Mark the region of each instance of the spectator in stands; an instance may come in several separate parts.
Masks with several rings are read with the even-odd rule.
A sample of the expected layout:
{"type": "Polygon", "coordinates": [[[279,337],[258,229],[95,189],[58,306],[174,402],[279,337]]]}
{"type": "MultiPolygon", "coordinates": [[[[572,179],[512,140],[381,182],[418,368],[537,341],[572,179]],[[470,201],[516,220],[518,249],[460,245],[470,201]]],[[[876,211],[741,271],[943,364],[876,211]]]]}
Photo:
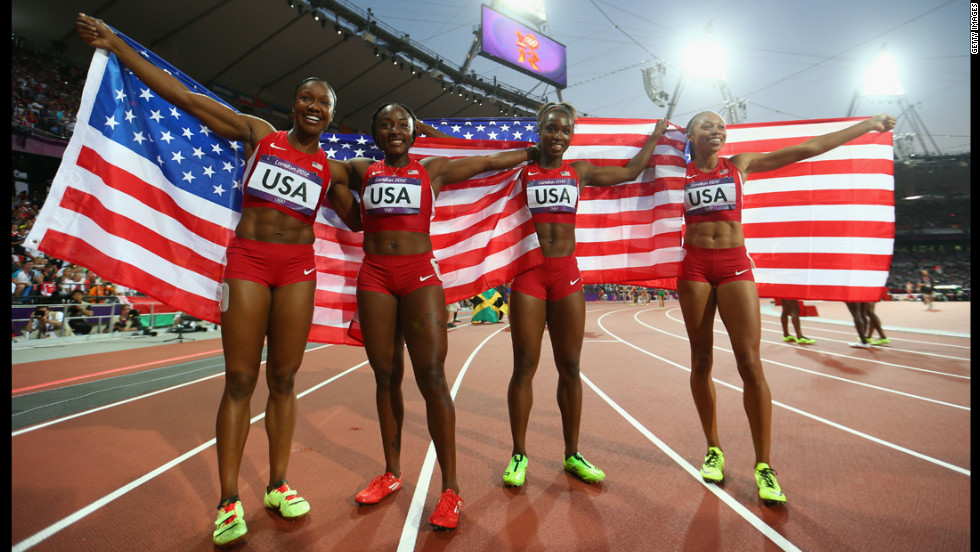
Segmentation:
{"type": "Polygon", "coordinates": [[[31,296],[36,294],[37,287],[42,283],[42,273],[34,267],[34,259],[28,256],[21,264],[17,271],[13,275],[12,281],[16,286],[13,293],[14,301],[17,302],[27,303],[32,301],[31,296]]]}

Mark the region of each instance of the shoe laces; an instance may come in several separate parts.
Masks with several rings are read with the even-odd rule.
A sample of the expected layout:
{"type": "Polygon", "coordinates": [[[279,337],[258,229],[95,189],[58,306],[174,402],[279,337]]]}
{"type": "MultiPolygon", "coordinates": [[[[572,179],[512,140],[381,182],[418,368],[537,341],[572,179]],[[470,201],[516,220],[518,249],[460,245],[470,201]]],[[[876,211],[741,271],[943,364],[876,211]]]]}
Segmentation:
{"type": "Polygon", "coordinates": [[[525,458],[522,454],[518,453],[512,456],[511,462],[513,466],[514,469],[517,469],[524,460],[525,458]]]}
{"type": "Polygon", "coordinates": [[[587,468],[591,469],[595,469],[595,466],[590,464],[587,460],[585,460],[581,453],[578,452],[574,454],[573,453],[572,457],[580,462],[587,468]]]}
{"type": "Polygon", "coordinates": [[[775,479],[774,481],[775,472],[772,468],[767,467],[757,471],[757,474],[762,478],[763,482],[767,487],[771,488],[775,488],[775,479]]]}
{"type": "Polygon", "coordinates": [[[434,515],[439,516],[444,516],[448,514],[458,514],[457,506],[461,501],[458,495],[451,489],[448,489],[443,492],[435,510],[434,515]]]}
{"type": "Polygon", "coordinates": [[[384,474],[376,477],[369,483],[368,488],[376,491],[377,490],[384,488],[388,486],[390,481],[394,481],[396,478],[389,471],[384,474]]]}
{"type": "Polygon", "coordinates": [[[720,454],[716,450],[710,449],[704,462],[705,465],[712,468],[716,468],[719,466],[721,458],[720,454]]]}

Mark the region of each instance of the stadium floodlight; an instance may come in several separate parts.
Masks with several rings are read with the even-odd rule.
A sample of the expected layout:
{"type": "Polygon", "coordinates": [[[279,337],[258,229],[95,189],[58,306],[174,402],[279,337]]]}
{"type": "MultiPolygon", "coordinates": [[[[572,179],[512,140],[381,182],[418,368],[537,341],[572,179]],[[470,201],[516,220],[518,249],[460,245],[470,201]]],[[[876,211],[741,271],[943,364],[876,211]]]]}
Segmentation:
{"type": "Polygon", "coordinates": [[[866,96],[900,96],[904,94],[904,90],[899,79],[897,65],[894,58],[887,52],[883,45],[878,55],[866,72],[864,78],[862,90],[862,94],[866,96]]]}
{"type": "Polygon", "coordinates": [[[706,36],[688,45],[682,56],[683,67],[687,75],[696,79],[726,81],[724,53],[720,45],[713,35],[711,22],[706,28],[706,36]]]}
{"type": "Polygon", "coordinates": [[[546,12],[543,0],[497,0],[490,7],[501,5],[509,13],[524,18],[532,24],[539,27],[544,24],[547,20],[546,12]]]}

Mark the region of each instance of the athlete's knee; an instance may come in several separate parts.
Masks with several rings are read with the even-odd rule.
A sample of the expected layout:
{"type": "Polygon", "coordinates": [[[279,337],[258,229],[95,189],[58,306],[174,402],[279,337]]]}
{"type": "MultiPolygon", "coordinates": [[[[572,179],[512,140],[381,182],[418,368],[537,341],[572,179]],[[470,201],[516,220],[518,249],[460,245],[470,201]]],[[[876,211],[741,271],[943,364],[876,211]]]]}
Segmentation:
{"type": "Polygon", "coordinates": [[[710,374],[713,362],[712,348],[710,347],[693,347],[691,353],[691,366],[692,372],[701,375],[706,375],[710,374]]]}
{"type": "Polygon", "coordinates": [[[758,385],[765,381],[765,378],[761,361],[757,355],[749,354],[736,356],[736,363],[738,371],[746,387],[758,385]]]}
{"type": "Polygon", "coordinates": [[[250,398],[256,386],[258,379],[258,373],[246,371],[226,371],[225,378],[225,392],[231,398],[235,400],[246,400],[250,398]]]}
{"type": "Polygon", "coordinates": [[[268,368],[267,381],[270,394],[283,395],[292,395],[294,388],[296,369],[285,369],[273,370],[268,368]]]}
{"type": "Polygon", "coordinates": [[[580,380],[580,366],[579,359],[575,358],[559,362],[555,362],[560,380],[580,380]]]}
{"type": "Polygon", "coordinates": [[[441,395],[448,391],[448,385],[445,378],[444,367],[440,362],[426,365],[415,367],[415,378],[420,391],[425,398],[441,395]]]}

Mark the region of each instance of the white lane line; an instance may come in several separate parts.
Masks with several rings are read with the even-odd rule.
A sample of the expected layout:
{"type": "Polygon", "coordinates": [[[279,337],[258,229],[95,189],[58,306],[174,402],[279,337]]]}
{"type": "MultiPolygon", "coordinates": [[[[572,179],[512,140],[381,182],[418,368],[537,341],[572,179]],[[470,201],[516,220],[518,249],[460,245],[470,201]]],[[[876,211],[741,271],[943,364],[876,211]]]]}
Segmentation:
{"type": "MultiPolygon", "coordinates": [[[[777,401],[773,400],[772,404],[818,421],[887,447],[965,475],[970,476],[970,470],[960,467],[878,438],[792,407],[777,401]]],[[[692,371],[686,367],[650,352],[615,335],[602,325],[601,321],[605,314],[598,322],[603,331],[618,339],[624,344],[642,353],[688,372],[692,371]]],[[[711,378],[717,384],[741,392],[741,388],[718,379],[711,378]]],[[[663,332],[671,336],[668,332],[663,332]]]]}
{"type": "MultiPolygon", "coordinates": [[[[767,364],[776,365],[817,376],[836,380],[881,391],[895,394],[915,399],[963,410],[970,412],[970,407],[912,394],[851,379],[806,369],[801,367],[763,358],[761,360],[767,364]]],[[[634,316],[635,321],[648,328],[669,336],[687,340],[687,338],[657,328],[643,322],[634,316]]],[[[714,349],[734,354],[732,350],[714,344],[714,349]]],[[[822,354],[852,358],[846,355],[822,352],[822,354]]],[[[945,376],[950,375],[940,372],[934,372],[926,370],[921,370],[945,376]]],[[[915,368],[898,365],[891,366],[920,370],[915,368]]],[[[728,333],[716,331],[720,333],[728,333]]]]}
{"type": "MultiPolygon", "coordinates": [[[[419,531],[428,488],[429,488],[436,461],[434,444],[431,440],[418,478],[418,482],[409,508],[396,552],[409,552],[414,550],[419,531]]],[[[472,352],[466,361],[457,377],[451,390],[451,396],[454,402],[464,376],[476,355],[492,338],[511,325],[507,324],[484,339],[472,352]]]]}
{"type": "Polygon", "coordinates": [[[705,483],[700,475],[699,469],[689,463],[665,443],[646,428],[588,379],[584,373],[580,373],[581,379],[619,414],[636,429],[703,486],[711,492],[760,532],[783,550],[792,551],[799,551],[800,549],[754,514],[730,495],[722,491],[717,485],[705,483]]]}
{"type": "MultiPolygon", "coordinates": [[[[863,355],[855,354],[848,355],[821,350],[818,348],[807,347],[806,351],[825,355],[832,356],[892,367],[960,379],[971,379],[971,377],[945,372],[924,369],[912,366],[898,364],[867,357],[863,355]]],[[[650,326],[640,321],[634,317],[639,323],[650,328],[667,335],[688,341],[687,336],[676,334],[650,326]]],[[[723,329],[713,329],[715,333],[727,336],[727,330],[723,329]]],[[[787,346],[784,342],[763,341],[767,343],[783,346],[787,346]]],[[[719,346],[715,345],[714,347],[721,350],[730,351],[719,346]]],[[[716,319],[716,323],[721,323],[720,319],[716,319]]],[[[765,359],[761,359],[767,362],[771,362],[765,359]]],[[[843,340],[839,343],[846,343],[843,340]]]]}
{"type": "MultiPolygon", "coordinates": [[[[225,374],[222,372],[180,384],[133,397],[116,402],[41,423],[11,432],[13,437],[39,429],[67,421],[76,418],[84,416],[156,395],[178,389],[187,386],[195,384],[217,377],[221,377],[225,374]]],[[[315,351],[332,346],[328,343],[305,351],[306,353],[315,351]]],[[[62,403],[53,403],[42,406],[47,407],[62,403]]],[[[35,408],[24,412],[24,413],[41,408],[40,406],[35,408]]],[[[260,362],[260,368],[266,361],[264,360],[260,362]]],[[[202,369],[209,369],[215,366],[209,366],[202,369]]],[[[73,397],[72,400],[76,399],[81,397],[73,397]]]]}
{"type": "MultiPolygon", "coordinates": [[[[209,448],[217,442],[215,438],[201,445],[131,482],[34,534],[13,546],[12,551],[17,552],[25,551],[47,539],[128,493],[209,448]]],[[[358,369],[369,363],[365,361],[353,367],[330,378],[297,396],[299,398],[358,369]]],[[[266,417],[264,412],[250,419],[250,425],[266,417]]]]}

